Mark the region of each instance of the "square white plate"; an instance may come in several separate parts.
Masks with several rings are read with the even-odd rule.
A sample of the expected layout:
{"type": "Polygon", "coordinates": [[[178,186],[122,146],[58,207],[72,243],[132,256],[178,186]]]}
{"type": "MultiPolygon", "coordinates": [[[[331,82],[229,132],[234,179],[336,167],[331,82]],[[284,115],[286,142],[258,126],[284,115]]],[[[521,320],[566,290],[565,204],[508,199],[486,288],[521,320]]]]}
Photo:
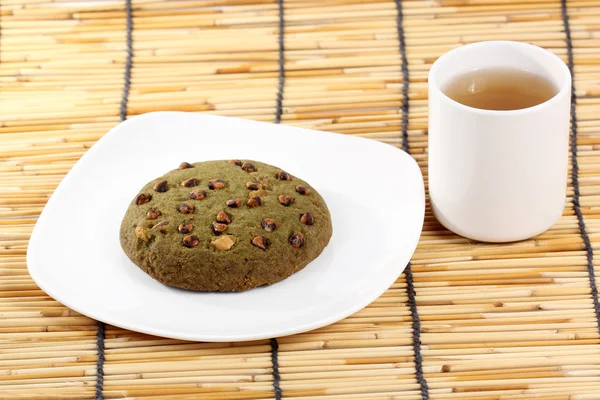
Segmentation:
{"type": "Polygon", "coordinates": [[[363,308],[383,293],[399,276],[415,250],[422,228],[425,204],[423,179],[416,162],[408,155],[395,147],[366,139],[246,120],[180,112],[159,112],[134,117],[114,128],[94,145],[73,168],[58,187],[41,215],[31,237],[27,258],[29,271],[34,280],[45,292],[67,306],[89,317],[123,328],[160,336],[197,341],[236,341],[262,339],[298,333],[331,324],[363,308]],[[254,159],[278,166],[308,182],[320,192],[330,208],[334,232],[330,243],[321,255],[301,271],[279,283],[241,293],[201,293],[170,288],[152,279],[130,261],[119,246],[119,226],[129,203],[142,185],[185,161],[235,159],[254,159]]]}

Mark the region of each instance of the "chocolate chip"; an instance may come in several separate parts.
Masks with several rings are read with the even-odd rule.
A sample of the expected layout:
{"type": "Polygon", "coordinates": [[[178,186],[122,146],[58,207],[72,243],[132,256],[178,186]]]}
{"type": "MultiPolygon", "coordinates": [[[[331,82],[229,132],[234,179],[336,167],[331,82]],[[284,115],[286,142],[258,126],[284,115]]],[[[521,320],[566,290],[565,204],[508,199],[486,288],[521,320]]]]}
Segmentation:
{"type": "Polygon", "coordinates": [[[183,162],[179,165],[178,169],[181,170],[191,168],[195,167],[193,165],[187,162],[183,162]]]}
{"type": "Polygon", "coordinates": [[[219,179],[211,179],[210,181],[209,179],[208,185],[209,189],[213,190],[217,189],[221,189],[225,187],[225,183],[223,180],[219,179]]]}
{"type": "Polygon", "coordinates": [[[160,210],[150,209],[149,209],[147,213],[147,219],[150,220],[154,220],[158,218],[162,214],[160,210]]]}
{"type": "Polygon", "coordinates": [[[257,170],[253,164],[249,163],[245,163],[240,167],[247,172],[256,172],[257,170]]]}
{"type": "Polygon", "coordinates": [[[306,213],[301,214],[300,218],[300,222],[306,225],[313,225],[314,223],[314,219],[313,215],[309,212],[304,212],[306,213]]]}
{"type": "Polygon", "coordinates": [[[199,200],[203,200],[206,196],[206,191],[204,190],[196,189],[191,192],[190,191],[189,197],[190,199],[199,200]]]}
{"type": "Polygon", "coordinates": [[[220,223],[226,224],[230,224],[232,220],[232,216],[230,214],[223,210],[221,210],[218,214],[216,218],[216,221],[220,223]]]}
{"type": "Polygon", "coordinates": [[[250,207],[257,207],[262,205],[262,202],[260,197],[258,196],[254,196],[247,201],[247,205],[250,207]]]}
{"type": "Polygon", "coordinates": [[[260,190],[262,189],[262,185],[260,183],[254,182],[247,182],[246,184],[246,188],[250,190],[260,190]]]}
{"type": "Polygon", "coordinates": [[[251,241],[251,244],[263,250],[265,250],[269,247],[270,243],[270,241],[268,238],[260,236],[256,236],[258,237],[254,237],[251,241]]]}
{"type": "Polygon", "coordinates": [[[158,182],[154,184],[153,189],[154,191],[164,193],[162,192],[166,192],[168,189],[168,183],[165,179],[165,181],[158,182]]]}
{"type": "Polygon", "coordinates": [[[281,195],[278,197],[279,203],[285,206],[290,206],[295,200],[293,197],[285,195],[281,195]]]}
{"type": "Polygon", "coordinates": [[[188,202],[184,202],[178,208],[180,213],[187,214],[193,213],[195,207],[192,203],[188,202]]]}
{"type": "Polygon", "coordinates": [[[138,195],[135,202],[136,202],[136,205],[141,205],[147,203],[152,200],[152,195],[144,193],[142,193],[138,195]]]}
{"type": "Polygon", "coordinates": [[[165,221],[162,221],[153,226],[152,229],[155,229],[159,231],[164,234],[165,232],[166,234],[166,225],[170,224],[168,220],[163,220],[165,221]]]}
{"type": "Polygon", "coordinates": [[[228,227],[229,226],[223,223],[213,222],[212,225],[212,230],[215,234],[219,235],[223,233],[228,227]]]}
{"type": "Polygon", "coordinates": [[[181,223],[178,228],[179,233],[186,234],[190,233],[193,229],[193,224],[185,221],[181,223]]]}
{"type": "Polygon", "coordinates": [[[282,180],[291,181],[292,179],[291,175],[284,171],[279,171],[276,176],[279,180],[282,180]]]}
{"type": "Polygon", "coordinates": [[[187,248],[192,248],[198,245],[199,243],[199,238],[194,235],[189,235],[184,237],[182,242],[184,246],[189,247],[187,248]]]}
{"type": "Polygon", "coordinates": [[[302,234],[298,233],[295,233],[291,235],[289,239],[289,243],[295,248],[300,248],[304,246],[304,238],[302,234]]]}
{"type": "Polygon", "coordinates": [[[242,166],[242,162],[239,160],[229,160],[228,163],[233,164],[237,166],[242,166]]]}
{"type": "Polygon", "coordinates": [[[277,226],[274,220],[270,218],[266,218],[262,220],[261,225],[261,226],[265,231],[270,232],[274,231],[277,227],[277,226]]]}
{"type": "Polygon", "coordinates": [[[307,188],[301,185],[297,185],[299,186],[296,186],[296,192],[297,192],[302,195],[306,195],[310,194],[310,189],[307,188]]]}
{"type": "Polygon", "coordinates": [[[241,206],[241,202],[239,198],[235,198],[233,199],[227,200],[226,205],[229,207],[234,208],[238,208],[241,206]]]}
{"type": "Polygon", "coordinates": [[[190,178],[186,180],[184,180],[181,184],[181,185],[187,187],[191,187],[198,186],[199,182],[200,181],[196,178],[190,178]]]}

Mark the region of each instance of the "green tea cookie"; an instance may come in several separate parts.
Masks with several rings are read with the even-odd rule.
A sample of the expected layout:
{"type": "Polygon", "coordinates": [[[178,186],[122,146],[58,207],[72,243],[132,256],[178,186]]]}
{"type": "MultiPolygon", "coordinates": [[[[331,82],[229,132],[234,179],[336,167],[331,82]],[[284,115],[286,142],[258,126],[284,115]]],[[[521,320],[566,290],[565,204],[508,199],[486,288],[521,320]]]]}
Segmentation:
{"type": "Polygon", "coordinates": [[[132,201],[121,224],[120,235],[121,246],[131,261],[155,279],[170,286],[199,291],[243,291],[281,281],[303,268],[320,254],[329,241],[332,234],[331,218],[323,198],[307,183],[274,166],[254,161],[221,160],[190,164],[184,162],[176,169],[146,184],[132,201]]]}

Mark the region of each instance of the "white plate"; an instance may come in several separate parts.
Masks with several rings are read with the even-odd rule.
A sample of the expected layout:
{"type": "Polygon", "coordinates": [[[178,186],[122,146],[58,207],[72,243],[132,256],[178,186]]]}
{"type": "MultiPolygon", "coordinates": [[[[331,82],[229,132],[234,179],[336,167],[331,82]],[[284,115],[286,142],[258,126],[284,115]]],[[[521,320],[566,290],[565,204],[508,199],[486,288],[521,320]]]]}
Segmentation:
{"type": "Polygon", "coordinates": [[[203,341],[237,341],[261,339],[298,333],[331,324],[363,308],[383,293],[400,275],[416,248],[424,218],[424,188],[422,176],[416,163],[409,155],[392,146],[360,138],[238,119],[180,112],[158,112],[135,117],[114,128],[94,145],[73,168],[58,187],[40,217],[31,237],[27,258],[29,271],[34,280],[45,292],[67,306],[87,316],[119,327],[164,337],[203,341]],[[142,185],[176,167],[180,162],[230,158],[259,160],[278,166],[308,182],[322,194],[331,212],[334,232],[330,243],[321,255],[300,272],[279,283],[242,293],[201,293],[169,288],[152,279],[130,261],[119,246],[119,226],[129,203],[142,185]]]}

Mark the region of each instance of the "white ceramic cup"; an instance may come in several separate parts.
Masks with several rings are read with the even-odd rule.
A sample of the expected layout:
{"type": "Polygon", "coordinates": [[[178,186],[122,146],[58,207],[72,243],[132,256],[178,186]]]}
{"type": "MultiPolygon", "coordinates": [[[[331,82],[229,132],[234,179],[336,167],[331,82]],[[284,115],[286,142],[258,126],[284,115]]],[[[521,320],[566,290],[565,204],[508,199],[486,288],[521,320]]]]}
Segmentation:
{"type": "Polygon", "coordinates": [[[480,241],[503,242],[525,239],[543,232],[552,226],[562,214],[565,204],[567,179],[571,80],[569,69],[559,57],[539,47],[523,43],[504,41],[490,41],[466,45],[446,53],[434,63],[429,73],[429,192],[434,215],[445,227],[460,235],[480,241]],[[468,71],[490,67],[509,67],[522,69],[542,76],[553,82],[558,93],[548,101],[530,108],[507,111],[495,111],[472,108],[459,103],[446,96],[443,91],[448,81],[468,71]]]}

